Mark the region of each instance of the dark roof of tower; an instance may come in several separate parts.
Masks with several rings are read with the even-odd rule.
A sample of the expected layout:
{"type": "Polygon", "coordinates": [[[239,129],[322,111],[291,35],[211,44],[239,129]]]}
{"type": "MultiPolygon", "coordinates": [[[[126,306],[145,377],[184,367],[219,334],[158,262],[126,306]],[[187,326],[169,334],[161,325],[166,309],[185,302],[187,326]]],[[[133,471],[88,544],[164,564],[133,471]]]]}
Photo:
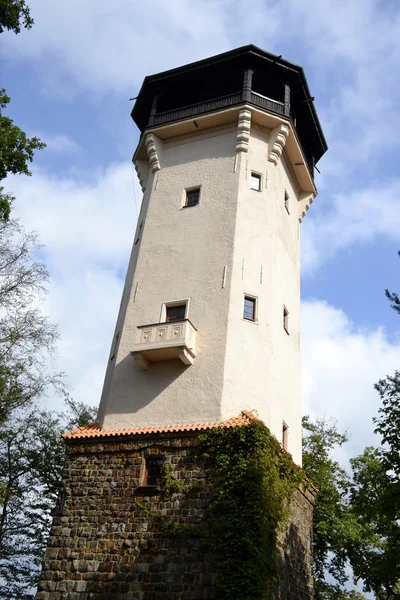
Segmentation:
{"type": "Polygon", "coordinates": [[[141,132],[147,127],[152,103],[155,96],[175,89],[177,97],[183,90],[190,99],[190,90],[192,90],[193,104],[197,101],[196,97],[206,89],[212,98],[215,90],[216,96],[222,91],[222,95],[231,93],[242,79],[243,69],[252,68],[266,83],[281,80],[287,82],[291,89],[292,105],[297,114],[297,126],[300,139],[309,154],[313,154],[316,163],[327,150],[327,145],[304,72],[302,67],[252,45],[247,45],[227,52],[169,70],[145,77],[131,115],[141,132]]]}

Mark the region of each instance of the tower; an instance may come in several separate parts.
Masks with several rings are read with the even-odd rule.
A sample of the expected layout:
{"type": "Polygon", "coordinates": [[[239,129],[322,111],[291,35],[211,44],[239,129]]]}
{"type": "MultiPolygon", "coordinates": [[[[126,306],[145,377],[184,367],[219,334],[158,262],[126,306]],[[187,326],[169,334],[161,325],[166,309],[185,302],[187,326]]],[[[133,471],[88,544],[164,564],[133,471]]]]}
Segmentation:
{"type": "MultiPolygon", "coordinates": [[[[301,220],[316,195],[313,167],[327,148],[302,68],[250,45],[193,64],[145,78],[131,115],[142,133],[133,159],[144,193],[96,423],[65,434],[67,457],[59,502],[54,517],[36,600],[138,600],[249,599],[247,585],[253,585],[255,570],[273,587],[276,600],[312,600],[311,538],[314,491],[301,485],[286,502],[278,495],[278,504],[290,507],[289,519],[276,525],[260,553],[260,540],[265,540],[265,523],[277,523],[256,503],[273,489],[262,477],[284,461],[294,464],[268,432],[268,442],[277,449],[268,470],[261,465],[254,440],[239,457],[240,466],[253,456],[259,471],[243,468],[246,485],[221,495],[234,501],[242,526],[233,521],[235,544],[229,534],[224,539],[234,561],[226,573],[225,553],[219,564],[207,535],[216,484],[216,462],[199,452],[199,432],[244,436],[265,424],[299,465],[301,461],[300,336],[299,312],[300,304],[299,231],[301,220]],[[244,593],[233,595],[220,581],[238,581],[244,593]],[[266,565],[279,554],[279,577],[271,577],[266,565]],[[242,562],[251,567],[244,574],[242,562]]],[[[266,597],[264,593],[250,595],[256,600],[266,597]]],[[[281,481],[283,473],[278,466],[276,480],[281,481]]],[[[238,457],[229,444],[229,457],[238,457]]]]}
{"type": "Polygon", "coordinates": [[[131,115],[142,134],[133,159],[144,194],[104,385],[98,419],[102,430],[215,423],[237,416],[242,409],[256,412],[299,464],[301,460],[300,322],[300,221],[317,194],[313,178],[314,166],[327,147],[302,68],[251,45],[202,61],[145,78],[131,115]]]}

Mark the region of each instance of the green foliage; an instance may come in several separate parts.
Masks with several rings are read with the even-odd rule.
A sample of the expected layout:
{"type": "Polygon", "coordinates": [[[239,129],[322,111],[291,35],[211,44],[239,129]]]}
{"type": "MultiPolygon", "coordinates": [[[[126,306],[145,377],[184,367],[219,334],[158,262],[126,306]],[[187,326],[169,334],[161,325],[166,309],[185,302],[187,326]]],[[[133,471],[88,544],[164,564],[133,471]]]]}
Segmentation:
{"type": "Polygon", "coordinates": [[[136,505],[157,528],[161,532],[173,537],[188,536],[194,537],[201,536],[203,530],[200,525],[183,523],[177,522],[168,517],[162,515],[158,512],[147,507],[146,505],[135,500],[136,505]]]}
{"type": "MultiPolygon", "coordinates": [[[[33,159],[35,150],[41,149],[46,146],[36,137],[29,138],[10,118],[2,114],[10,102],[5,90],[0,88],[0,181],[4,180],[9,174],[20,174],[31,175],[28,165],[33,159]]],[[[30,15],[30,11],[24,0],[0,0],[0,33],[9,30],[19,34],[21,27],[29,28],[33,25],[33,20],[30,15]]],[[[14,196],[10,193],[4,191],[4,187],[0,186],[0,220],[8,220],[14,196]]]]}
{"type": "Polygon", "coordinates": [[[58,335],[57,330],[40,311],[38,302],[43,296],[48,278],[47,272],[43,265],[32,258],[32,254],[40,249],[35,235],[25,233],[18,223],[12,220],[6,222],[0,220],[0,423],[5,422],[15,410],[28,406],[48,391],[63,393],[60,374],[49,371],[49,363],[58,335]]]}
{"type": "MultiPolygon", "coordinates": [[[[319,490],[314,517],[314,542],[315,586],[317,599],[332,600],[357,596],[343,589],[346,579],[346,567],[351,566],[355,581],[361,580],[364,590],[379,600],[392,600],[400,598],[400,384],[400,370],[393,375],[380,380],[375,386],[381,401],[378,417],[374,418],[375,433],[381,436],[382,447],[367,447],[361,455],[350,460],[351,473],[346,473],[332,457],[332,451],[347,441],[347,436],[338,433],[335,427],[323,420],[318,420],[313,425],[307,417],[304,422],[306,433],[303,439],[304,448],[303,457],[304,468],[319,490]],[[327,573],[331,576],[327,582],[326,577],[327,573]]],[[[386,289],[386,295],[395,311],[400,314],[400,296],[386,289]]]]}
{"type": "Polygon", "coordinates": [[[213,481],[213,493],[206,522],[208,537],[218,568],[217,597],[221,600],[263,600],[272,598],[280,575],[277,546],[277,530],[288,518],[291,499],[295,489],[303,479],[302,471],[295,466],[290,456],[283,452],[281,446],[261,422],[255,421],[245,426],[230,428],[216,428],[199,436],[199,458],[214,466],[213,481]]]}
{"type": "Polygon", "coordinates": [[[32,254],[39,250],[36,236],[25,232],[15,220],[0,221],[0,597],[8,600],[33,598],[33,588],[37,579],[49,529],[51,511],[59,494],[64,457],[64,445],[60,436],[63,431],[88,422],[92,418],[91,409],[67,399],[69,408],[62,416],[38,409],[38,403],[48,393],[66,395],[59,375],[51,372],[51,360],[58,331],[39,310],[49,275],[43,265],[32,258],[32,254]]]}
{"type": "Polygon", "coordinates": [[[82,402],[78,402],[68,397],[65,401],[68,411],[64,414],[68,415],[68,419],[65,425],[65,430],[68,431],[72,430],[78,427],[84,427],[94,422],[97,415],[97,411],[95,407],[87,405],[82,402]]]}
{"type": "Polygon", "coordinates": [[[164,463],[161,469],[162,478],[162,486],[164,493],[168,496],[179,493],[185,492],[185,485],[183,481],[177,479],[172,476],[172,466],[168,463],[164,463]]]}
{"type": "Polygon", "coordinates": [[[381,380],[374,386],[378,392],[382,403],[377,417],[373,419],[375,426],[375,432],[381,436],[384,446],[381,452],[382,461],[386,470],[391,473],[390,478],[392,483],[400,483],[400,441],[399,437],[400,425],[400,371],[396,371],[394,375],[381,380]]]}
{"type": "Polygon", "coordinates": [[[399,437],[400,419],[400,372],[396,371],[394,375],[380,381],[375,385],[382,402],[378,417],[373,420],[376,426],[375,432],[381,436],[383,445],[378,448],[367,447],[362,455],[352,460],[353,480],[351,490],[351,502],[360,522],[369,527],[373,542],[366,546],[364,552],[350,556],[355,575],[363,580],[367,591],[373,592],[376,598],[388,600],[400,597],[400,441],[399,437]]]}
{"type": "MultiPolygon", "coordinates": [[[[2,115],[0,119],[0,180],[4,179],[8,174],[22,174],[31,175],[28,165],[33,159],[35,149],[41,149],[46,146],[36,137],[28,138],[20,128],[15,125],[11,119],[2,115]]],[[[6,94],[5,89],[0,89],[0,110],[4,110],[11,100],[6,94]]]]}
{"type": "MultiPolygon", "coordinates": [[[[60,489],[65,453],[65,447],[61,436],[67,425],[76,426],[80,419],[80,415],[71,413],[68,409],[64,414],[57,414],[49,411],[31,410],[15,415],[0,426],[0,597],[5,600],[30,600],[34,598],[33,589],[37,582],[51,522],[51,512],[56,503],[60,489]]],[[[88,413],[92,409],[83,406],[84,413],[88,413]]]]}
{"type": "MultiPolygon", "coordinates": [[[[351,461],[353,476],[351,491],[351,503],[359,521],[371,531],[370,537],[362,552],[354,552],[349,556],[355,576],[362,579],[366,590],[373,593],[380,600],[391,600],[400,597],[400,419],[400,371],[396,371],[393,375],[380,380],[375,386],[381,401],[381,406],[377,417],[373,419],[375,426],[375,433],[381,436],[382,444],[379,448],[366,448],[363,454],[351,461]]],[[[400,314],[400,296],[386,289],[386,295],[395,311],[400,314]]]]}
{"type": "Polygon", "coordinates": [[[0,0],[0,34],[5,30],[9,30],[15,33],[20,33],[22,27],[29,29],[33,26],[33,20],[30,14],[30,9],[26,4],[25,0],[0,0]]]}
{"type": "Polygon", "coordinates": [[[303,420],[303,468],[318,490],[314,512],[314,527],[313,550],[315,590],[317,598],[326,598],[328,593],[332,593],[332,588],[336,589],[337,583],[326,584],[325,579],[326,571],[342,585],[347,579],[345,542],[347,538],[349,517],[345,494],[348,484],[348,475],[331,456],[332,450],[343,445],[348,439],[347,435],[339,433],[335,424],[321,418],[313,423],[307,415],[303,420]]]}
{"type": "MultiPolygon", "coordinates": [[[[32,175],[27,164],[32,162],[35,150],[44,148],[45,144],[40,141],[37,137],[30,138],[9,118],[4,116],[2,112],[10,102],[10,98],[6,94],[5,90],[1,88],[0,93],[0,181],[4,179],[10,174],[19,174],[32,175]]],[[[12,195],[4,192],[4,188],[0,187],[0,219],[8,219],[10,212],[13,199],[12,195]]]]}
{"type": "MultiPolygon", "coordinates": [[[[400,314],[400,298],[398,294],[396,293],[390,292],[387,288],[385,291],[386,296],[390,302],[392,307],[396,312],[400,314]]],[[[400,250],[398,253],[399,257],[400,255],[400,250]]]]}
{"type": "Polygon", "coordinates": [[[355,557],[365,555],[366,549],[375,543],[376,539],[367,521],[360,521],[350,501],[351,476],[331,455],[348,441],[348,434],[339,432],[335,423],[319,417],[314,423],[306,415],[303,419],[303,468],[318,490],[314,512],[314,525],[313,548],[315,596],[317,600],[340,600],[344,598],[357,597],[358,592],[347,590],[349,575],[348,570],[349,564],[355,557]]]}

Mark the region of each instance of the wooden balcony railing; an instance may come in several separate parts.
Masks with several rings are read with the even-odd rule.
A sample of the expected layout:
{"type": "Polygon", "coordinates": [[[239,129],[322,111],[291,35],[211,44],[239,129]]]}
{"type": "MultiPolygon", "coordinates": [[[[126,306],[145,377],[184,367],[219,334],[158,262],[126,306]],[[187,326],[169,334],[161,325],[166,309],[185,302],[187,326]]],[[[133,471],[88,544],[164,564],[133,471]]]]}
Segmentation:
{"type": "Polygon", "coordinates": [[[251,94],[251,98],[250,102],[255,105],[259,107],[263,108],[269,111],[277,113],[285,116],[285,107],[284,103],[261,95],[252,91],[251,94]]]}
{"type": "Polygon", "coordinates": [[[175,110],[167,111],[155,114],[154,119],[154,125],[160,125],[172,121],[197,116],[201,114],[229,107],[239,103],[242,101],[242,92],[237,93],[217,98],[204,102],[179,108],[175,110]]]}
{"type": "MultiPolygon", "coordinates": [[[[155,111],[150,117],[148,127],[158,126],[183,119],[195,117],[206,113],[225,109],[237,105],[245,103],[249,103],[267,111],[278,114],[287,118],[291,118],[290,107],[283,102],[259,94],[253,90],[245,90],[199,103],[182,107],[172,110],[161,112],[155,111]]],[[[311,161],[307,159],[307,162],[311,175],[314,176],[314,166],[311,161]]]]}
{"type": "Polygon", "coordinates": [[[197,116],[205,113],[223,109],[248,101],[257,106],[278,114],[285,115],[285,107],[284,103],[265,97],[251,90],[250,98],[246,98],[244,93],[240,92],[220,97],[207,101],[182,107],[172,110],[161,112],[157,112],[150,119],[149,126],[156,126],[174,121],[197,116]]]}

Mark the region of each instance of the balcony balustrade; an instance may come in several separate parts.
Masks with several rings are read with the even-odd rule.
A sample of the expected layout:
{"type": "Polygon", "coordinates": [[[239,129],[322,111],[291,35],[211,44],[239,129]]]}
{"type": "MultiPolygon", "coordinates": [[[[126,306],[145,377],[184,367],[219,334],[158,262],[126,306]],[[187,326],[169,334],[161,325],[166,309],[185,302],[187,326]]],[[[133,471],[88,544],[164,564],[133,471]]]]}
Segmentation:
{"type": "Polygon", "coordinates": [[[285,115],[285,107],[284,103],[261,95],[251,91],[249,99],[244,91],[220,97],[207,101],[182,107],[172,110],[161,112],[156,112],[150,119],[149,126],[156,126],[182,119],[194,117],[205,113],[228,108],[235,105],[248,101],[252,104],[276,113],[281,115],[285,115]]]}
{"type": "Polygon", "coordinates": [[[176,359],[180,359],[185,365],[192,365],[196,354],[195,350],[196,336],[196,329],[188,319],[176,321],[139,326],[135,343],[131,354],[140,368],[144,370],[149,368],[152,362],[157,362],[176,359]]]}
{"type": "MultiPolygon", "coordinates": [[[[207,101],[182,107],[168,111],[160,112],[155,111],[150,117],[148,125],[150,127],[159,126],[183,119],[194,118],[197,116],[218,110],[222,110],[239,104],[248,103],[268,111],[288,118],[292,117],[290,107],[283,102],[264,96],[250,89],[250,92],[243,91],[220,97],[207,101]]],[[[314,165],[312,161],[306,158],[309,169],[312,177],[314,177],[314,165]]],[[[293,128],[297,135],[295,122],[292,121],[293,128]]]]}

